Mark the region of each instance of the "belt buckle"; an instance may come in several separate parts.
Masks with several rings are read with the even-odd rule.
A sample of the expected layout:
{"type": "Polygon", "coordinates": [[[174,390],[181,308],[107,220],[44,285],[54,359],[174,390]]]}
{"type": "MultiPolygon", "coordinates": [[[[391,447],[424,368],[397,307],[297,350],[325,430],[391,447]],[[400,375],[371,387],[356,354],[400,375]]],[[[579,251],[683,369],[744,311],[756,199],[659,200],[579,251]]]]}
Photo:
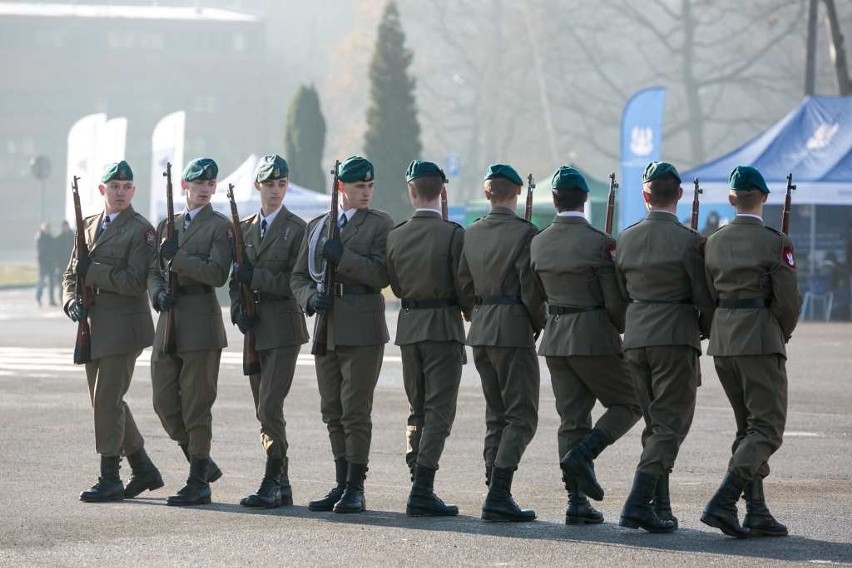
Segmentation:
{"type": "Polygon", "coordinates": [[[343,284],[338,282],[334,284],[333,291],[333,296],[336,297],[340,298],[342,297],[344,293],[344,289],[343,284]]]}

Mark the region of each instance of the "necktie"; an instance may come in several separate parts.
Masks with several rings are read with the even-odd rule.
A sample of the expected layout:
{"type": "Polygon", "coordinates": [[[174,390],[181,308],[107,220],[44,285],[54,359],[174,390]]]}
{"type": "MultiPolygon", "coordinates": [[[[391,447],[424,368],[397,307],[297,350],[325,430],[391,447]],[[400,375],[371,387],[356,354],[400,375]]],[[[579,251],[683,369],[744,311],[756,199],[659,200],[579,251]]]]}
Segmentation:
{"type": "Polygon", "coordinates": [[[261,240],[264,238],[268,225],[267,219],[263,219],[260,225],[260,236],[261,240]]]}
{"type": "Polygon", "coordinates": [[[190,225],[192,219],[189,213],[188,212],[185,216],[183,225],[184,231],[186,231],[190,225]]]}
{"type": "Polygon", "coordinates": [[[344,213],[343,215],[342,213],[338,221],[338,226],[341,230],[344,228],[348,221],[346,214],[344,213]]]}
{"type": "Polygon", "coordinates": [[[105,215],[103,223],[101,224],[96,232],[96,239],[100,237],[101,234],[105,231],[107,227],[110,222],[110,217],[105,215]]]}

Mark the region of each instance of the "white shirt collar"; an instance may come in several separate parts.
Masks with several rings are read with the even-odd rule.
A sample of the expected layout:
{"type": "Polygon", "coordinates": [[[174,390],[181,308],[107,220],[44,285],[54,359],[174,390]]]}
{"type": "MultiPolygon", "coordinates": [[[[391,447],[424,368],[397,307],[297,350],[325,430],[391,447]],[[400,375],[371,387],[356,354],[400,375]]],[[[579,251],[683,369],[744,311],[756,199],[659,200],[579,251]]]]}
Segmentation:
{"type": "Polygon", "coordinates": [[[260,221],[266,220],[267,224],[267,227],[271,226],[280,211],[283,207],[283,202],[279,207],[267,216],[263,216],[262,208],[259,213],[259,217],[260,221]]]}
{"type": "Polygon", "coordinates": [[[677,218],[677,214],[667,210],[657,209],[652,209],[648,212],[653,213],[655,212],[660,213],[665,213],[671,215],[676,218],[677,218]]]}
{"type": "MultiPolygon", "coordinates": [[[[341,215],[346,215],[347,221],[348,222],[352,220],[357,211],[357,208],[351,208],[341,213],[338,214],[341,215]]],[[[339,220],[339,215],[338,218],[339,220]]]]}
{"type": "Polygon", "coordinates": [[[426,212],[437,213],[437,214],[442,216],[443,215],[441,210],[430,208],[417,208],[416,207],[415,212],[426,212]]]}
{"type": "Polygon", "coordinates": [[[753,218],[763,222],[763,218],[761,216],[753,214],[749,214],[741,213],[743,214],[738,213],[736,216],[738,217],[753,218]]]}
{"type": "Polygon", "coordinates": [[[193,221],[194,221],[197,215],[206,205],[187,211],[185,209],[184,213],[185,217],[188,214],[193,221]]]}
{"type": "Polygon", "coordinates": [[[557,217],[576,217],[585,219],[585,215],[584,212],[578,211],[563,211],[557,213],[557,217]]]}

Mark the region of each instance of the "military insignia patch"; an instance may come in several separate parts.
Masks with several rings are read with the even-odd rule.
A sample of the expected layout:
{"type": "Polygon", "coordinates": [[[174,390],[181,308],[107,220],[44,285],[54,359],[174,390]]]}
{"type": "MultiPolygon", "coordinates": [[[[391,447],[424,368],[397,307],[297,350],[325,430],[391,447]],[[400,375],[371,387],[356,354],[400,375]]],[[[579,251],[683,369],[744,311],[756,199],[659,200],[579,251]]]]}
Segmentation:
{"type": "Polygon", "coordinates": [[[787,246],[782,249],[782,259],[790,268],[795,269],[796,267],[793,248],[791,246],[787,246]]]}
{"type": "Polygon", "coordinates": [[[610,261],[615,262],[616,256],[616,246],[613,242],[613,244],[611,244],[606,248],[605,255],[610,261]]]}
{"type": "Polygon", "coordinates": [[[156,233],[154,229],[152,228],[145,232],[145,241],[146,245],[150,246],[154,246],[155,242],[156,233]]]}

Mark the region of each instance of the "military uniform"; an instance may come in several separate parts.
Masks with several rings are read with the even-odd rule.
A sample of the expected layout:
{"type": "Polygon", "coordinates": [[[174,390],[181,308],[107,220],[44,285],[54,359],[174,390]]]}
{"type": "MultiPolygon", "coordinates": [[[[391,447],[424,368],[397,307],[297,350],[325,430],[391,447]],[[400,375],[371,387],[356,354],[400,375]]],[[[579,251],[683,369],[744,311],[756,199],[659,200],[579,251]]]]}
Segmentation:
{"type": "MultiPolygon", "coordinates": [[[[354,210],[339,233],[342,255],[336,268],[335,289],[330,291],[333,305],[327,314],[328,333],[327,354],[314,358],[321,400],[322,419],[327,426],[333,456],[337,464],[338,482],[344,469],[347,479],[365,476],[369,455],[372,425],[371,418],[373,395],[383,360],[384,345],[389,339],[385,316],[385,302],[380,292],[389,282],[385,263],[387,236],[393,226],[393,220],[382,211],[366,208],[354,210]]],[[[313,315],[319,275],[312,269],[322,265],[324,260],[321,236],[327,234],[328,223],[340,222],[324,215],[312,220],[308,225],[293,272],[291,285],[296,298],[309,315],[313,315]]],[[[362,164],[363,158],[354,157],[341,164],[340,180],[347,183],[362,178],[367,171],[372,178],[372,168],[362,164]],[[347,177],[346,165],[353,163],[357,176],[347,177]]],[[[324,505],[314,505],[313,510],[330,510],[324,505]]],[[[340,496],[344,490],[339,482],[340,496]]]]}
{"type": "MultiPolygon", "coordinates": [[[[535,350],[535,338],[545,322],[543,297],[535,284],[530,262],[530,242],[538,232],[534,225],[518,217],[512,209],[493,206],[490,213],[467,228],[458,277],[464,296],[476,296],[477,304],[473,311],[467,342],[473,349],[474,363],[479,373],[486,402],[486,433],[484,447],[486,474],[493,486],[495,474],[501,479],[497,487],[500,500],[511,486],[512,476],[536,430],[540,381],[538,361],[535,350]]],[[[489,168],[485,181],[505,179],[520,187],[523,182],[511,166],[496,164],[489,168]]],[[[512,513],[507,520],[532,520],[536,516],[530,512],[521,519],[512,513]]],[[[490,516],[484,508],[483,518],[490,516]]]]}
{"type": "MultiPolygon", "coordinates": [[[[704,237],[680,223],[674,213],[652,209],[644,220],[622,231],[617,238],[616,270],[620,285],[631,302],[627,308],[623,347],[634,377],[646,425],[642,435],[643,452],[636,473],[645,475],[655,486],[658,479],[665,490],[664,500],[668,503],[668,475],[674,465],[679,448],[688,433],[694,414],[697,389],[700,383],[699,357],[701,352],[700,337],[708,335],[714,307],[705,279],[703,252],[704,237]]],[[[645,171],[644,183],[672,179],[679,186],[680,178],[673,166],[664,162],[654,162],[645,171]]]]}
{"type": "MultiPolygon", "coordinates": [[[[81,498],[88,501],[119,499],[124,496],[133,497],[145,490],[163,487],[162,477],[144,452],[144,442],[129,407],[123,398],[129,388],[136,360],[142,350],[152,344],[153,326],[146,291],[147,268],[155,254],[154,229],[147,220],[129,205],[125,210],[107,216],[105,211],[84,219],[84,232],[90,260],[86,270],[85,283],[92,290],[93,304],[88,310],[91,333],[91,360],[85,367],[94,414],[96,452],[115,463],[114,475],[102,473],[102,479],[113,479],[113,492],[95,491],[84,492],[81,498]],[[118,477],[118,462],[122,455],[127,456],[133,468],[133,477],[125,491],[118,477]]],[[[75,242],[69,264],[63,275],[63,304],[67,312],[76,301],[77,285],[77,251],[75,242]]],[[[128,164],[122,161],[109,167],[101,180],[105,185],[114,180],[132,182],[133,176],[128,164]]]]}
{"type": "MultiPolygon", "coordinates": [[[[233,258],[233,235],[231,222],[208,203],[193,213],[189,225],[185,224],[186,211],[175,215],[176,253],[170,262],[158,257],[152,262],[148,283],[151,300],[159,315],[155,335],[151,369],[154,408],[168,435],[180,445],[192,465],[195,459],[200,477],[215,481],[221,474],[215,464],[209,462],[212,434],[212,406],[216,398],[221,351],[227,344],[220,306],[214,290],[227,282],[233,258]],[[167,313],[160,304],[166,289],[167,270],[177,274],[177,289],[168,293],[173,298],[175,354],[164,353],[167,313]]],[[[214,179],[218,171],[210,172],[207,158],[190,162],[184,172],[184,180],[214,179]],[[197,172],[200,167],[208,177],[199,179],[197,172]]],[[[157,237],[163,238],[165,230],[165,221],[158,226],[157,237]]]]}
{"type": "MultiPolygon", "coordinates": [[[[291,212],[282,203],[271,223],[266,226],[262,213],[257,213],[242,220],[240,227],[245,248],[247,265],[251,267],[249,285],[255,305],[255,317],[251,325],[260,362],[260,372],[249,377],[257,417],[261,426],[261,442],[268,458],[266,479],[274,481],[277,486],[272,493],[272,501],[262,499],[266,494],[263,490],[241,501],[245,506],[274,506],[279,504],[292,505],[288,473],[286,425],[283,412],[283,404],[292,384],[300,346],[309,340],[304,315],[290,287],[290,279],[305,232],[305,222],[291,212]]],[[[289,172],[286,162],[278,156],[267,156],[259,163],[255,177],[258,183],[268,180],[286,179],[289,172]]],[[[230,282],[231,316],[235,324],[240,319],[241,301],[240,282],[235,275],[230,282]]]]}
{"type": "MultiPolygon", "coordinates": [[[[706,244],[706,272],[710,291],[717,304],[708,351],[713,357],[718,376],[733,409],[737,429],[728,466],[730,482],[744,489],[748,510],[744,524],[755,535],[786,535],[788,530],[773,519],[764,505],[762,481],[769,473],[768,459],[782,444],[787,408],[786,344],[795,328],[801,306],[793,248],[789,236],[765,226],[760,216],[738,214],[733,221],[711,236],[706,244]]],[[[748,167],[737,167],[732,174],[730,187],[739,193],[753,191],[770,192],[758,171],[748,167]]]]}
{"type": "MultiPolygon", "coordinates": [[[[546,357],[561,424],[558,433],[559,459],[565,458],[569,466],[573,460],[580,459],[578,466],[591,468],[591,456],[568,458],[568,454],[587,440],[580,453],[599,438],[605,446],[618,439],[638,421],[641,413],[634,383],[622,354],[619,333],[623,331],[626,303],[616,281],[614,270],[615,241],[612,237],[590,225],[580,211],[564,211],[559,213],[552,224],[533,239],[531,247],[531,265],[536,275],[536,281],[547,300],[549,315],[538,354],[546,357]],[[591,411],[598,399],[606,409],[592,429],[591,411]]],[[[603,516],[593,513],[581,489],[575,486],[573,468],[568,467],[564,477],[569,495],[569,508],[566,517],[568,523],[601,522],[603,516]]],[[[587,185],[579,172],[564,165],[554,175],[551,186],[555,193],[568,192],[588,193],[587,185]]]]}

